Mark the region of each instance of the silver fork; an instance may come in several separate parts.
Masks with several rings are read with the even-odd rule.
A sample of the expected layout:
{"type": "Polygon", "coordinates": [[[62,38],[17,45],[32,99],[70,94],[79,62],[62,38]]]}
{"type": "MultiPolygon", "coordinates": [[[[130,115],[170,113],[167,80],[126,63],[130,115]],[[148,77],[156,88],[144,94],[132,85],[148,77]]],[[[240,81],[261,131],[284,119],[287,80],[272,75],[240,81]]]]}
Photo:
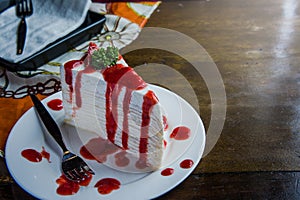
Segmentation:
{"type": "Polygon", "coordinates": [[[40,101],[35,95],[31,94],[30,96],[36,110],[48,133],[50,133],[62,149],[63,150],[62,165],[61,164],[63,174],[69,179],[73,181],[80,181],[86,179],[90,174],[94,174],[94,173],[84,161],[78,156],[69,151],[65,145],[63,141],[62,136],[60,130],[58,126],[47,110],[40,101]]]}
{"type": "Polygon", "coordinates": [[[30,0],[16,0],[16,14],[21,20],[18,27],[17,40],[17,54],[19,55],[23,53],[23,50],[26,38],[27,27],[25,17],[32,15],[33,11],[32,1],[30,0]]]}

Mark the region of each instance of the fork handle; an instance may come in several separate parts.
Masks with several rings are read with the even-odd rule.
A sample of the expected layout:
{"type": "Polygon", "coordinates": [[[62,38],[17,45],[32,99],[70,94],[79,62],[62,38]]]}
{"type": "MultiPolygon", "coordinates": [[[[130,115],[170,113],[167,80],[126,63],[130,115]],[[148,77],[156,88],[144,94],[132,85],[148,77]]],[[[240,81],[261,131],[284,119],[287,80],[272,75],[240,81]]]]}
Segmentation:
{"type": "Polygon", "coordinates": [[[30,96],[38,114],[38,115],[43,123],[49,134],[52,136],[62,149],[64,153],[68,151],[68,150],[63,141],[62,137],[61,132],[58,126],[50,114],[41,102],[35,95],[31,94],[30,95],[30,96]]]}
{"type": "Polygon", "coordinates": [[[17,55],[19,55],[23,53],[24,46],[25,42],[26,36],[27,27],[26,22],[24,17],[22,17],[18,27],[17,40],[17,55]]]}

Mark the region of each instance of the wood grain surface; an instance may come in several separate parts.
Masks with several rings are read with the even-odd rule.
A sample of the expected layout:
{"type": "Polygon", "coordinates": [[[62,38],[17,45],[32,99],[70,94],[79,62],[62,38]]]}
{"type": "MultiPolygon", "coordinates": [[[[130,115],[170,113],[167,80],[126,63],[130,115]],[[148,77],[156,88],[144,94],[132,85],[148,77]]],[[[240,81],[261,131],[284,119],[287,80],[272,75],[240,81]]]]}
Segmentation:
{"type": "MultiPolygon", "coordinates": [[[[298,0],[253,0],[249,1],[235,0],[214,0],[182,1],[164,1],[153,14],[145,27],[157,27],[170,29],[182,33],[198,42],[208,53],[216,65],[222,77],[227,98],[225,123],[220,137],[211,152],[203,158],[192,174],[182,183],[174,189],[158,199],[299,199],[300,141],[299,133],[300,127],[300,65],[300,9],[298,0]]],[[[150,66],[154,63],[162,64],[178,71],[191,85],[197,97],[198,102],[192,106],[200,108],[200,115],[207,130],[211,120],[211,103],[210,94],[204,80],[187,60],[171,52],[155,49],[140,49],[124,55],[125,60],[132,66],[150,66]]],[[[1,147],[3,148],[7,134],[15,122],[31,105],[28,98],[17,100],[0,98],[1,128],[1,147]]],[[[150,82],[164,79],[164,86],[180,91],[185,88],[178,84],[181,80],[154,72],[142,75],[150,82]]],[[[12,199],[20,195],[25,199],[34,199],[19,188],[15,183],[11,185],[0,185],[0,198],[5,199],[12,199]]],[[[187,100],[194,100],[190,93],[184,93],[187,100]]],[[[187,48],[179,42],[178,48],[187,48]]]]}

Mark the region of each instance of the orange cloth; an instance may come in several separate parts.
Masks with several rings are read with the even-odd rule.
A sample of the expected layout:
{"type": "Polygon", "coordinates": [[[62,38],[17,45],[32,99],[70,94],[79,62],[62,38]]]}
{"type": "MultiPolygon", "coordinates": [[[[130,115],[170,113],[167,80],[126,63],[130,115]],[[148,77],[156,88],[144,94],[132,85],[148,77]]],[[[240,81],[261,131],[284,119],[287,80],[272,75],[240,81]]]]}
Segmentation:
{"type": "MultiPolygon", "coordinates": [[[[134,9],[130,7],[130,3],[126,2],[119,2],[117,3],[108,3],[106,6],[109,14],[112,14],[123,17],[137,24],[142,28],[146,24],[147,20],[147,18],[143,15],[137,13],[134,9]]],[[[153,6],[158,3],[156,2],[140,2],[140,4],[149,5],[149,6],[153,6]]]]}
{"type": "MultiPolygon", "coordinates": [[[[29,96],[26,97],[21,99],[5,98],[0,98],[0,111],[1,115],[0,124],[0,149],[4,151],[6,141],[9,134],[12,128],[18,120],[29,108],[33,106],[33,105],[29,96]]],[[[41,100],[47,96],[37,95],[41,100]]]]}

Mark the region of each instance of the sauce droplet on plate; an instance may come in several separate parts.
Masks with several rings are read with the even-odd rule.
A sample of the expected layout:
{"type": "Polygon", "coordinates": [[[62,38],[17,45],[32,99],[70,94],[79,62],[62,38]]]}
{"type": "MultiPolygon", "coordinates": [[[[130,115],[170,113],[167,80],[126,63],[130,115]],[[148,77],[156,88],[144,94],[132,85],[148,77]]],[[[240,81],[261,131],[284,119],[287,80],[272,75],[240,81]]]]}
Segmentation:
{"type": "Polygon", "coordinates": [[[87,178],[83,180],[78,182],[72,181],[68,179],[67,179],[65,175],[61,175],[56,181],[57,184],[59,185],[56,191],[57,193],[57,194],[66,196],[69,195],[73,195],[77,193],[79,190],[81,185],[82,186],[88,186],[91,181],[92,177],[92,174],[89,174],[87,178]]]}
{"type": "Polygon", "coordinates": [[[51,162],[50,159],[50,153],[47,152],[43,146],[42,148],[42,152],[39,152],[34,149],[26,149],[21,152],[21,155],[28,160],[32,162],[41,162],[43,157],[44,158],[47,159],[49,163],[51,162]]]}
{"type": "Polygon", "coordinates": [[[168,168],[164,169],[162,172],[161,170],[161,175],[164,176],[169,176],[173,174],[174,173],[174,169],[172,168],[168,168]]]}
{"type": "Polygon", "coordinates": [[[42,156],[41,153],[33,149],[26,149],[22,151],[21,154],[23,157],[32,162],[40,162],[42,160],[42,156]]]}
{"type": "Polygon", "coordinates": [[[50,101],[47,103],[47,105],[48,107],[53,110],[57,111],[62,110],[63,106],[62,100],[60,99],[54,99],[50,101]]]}
{"type": "Polygon", "coordinates": [[[111,178],[106,178],[99,180],[95,185],[94,187],[98,188],[98,192],[103,195],[111,193],[114,189],[115,190],[119,189],[121,184],[117,179],[111,178]]]}
{"type": "Polygon", "coordinates": [[[188,159],[185,160],[184,160],[180,163],[180,167],[184,169],[188,169],[192,167],[194,163],[192,160],[188,159]]]}
{"type": "Polygon", "coordinates": [[[188,127],[182,126],[178,126],[180,127],[176,127],[172,132],[170,136],[170,138],[174,138],[176,140],[185,140],[189,138],[191,133],[190,129],[188,127]]]}

